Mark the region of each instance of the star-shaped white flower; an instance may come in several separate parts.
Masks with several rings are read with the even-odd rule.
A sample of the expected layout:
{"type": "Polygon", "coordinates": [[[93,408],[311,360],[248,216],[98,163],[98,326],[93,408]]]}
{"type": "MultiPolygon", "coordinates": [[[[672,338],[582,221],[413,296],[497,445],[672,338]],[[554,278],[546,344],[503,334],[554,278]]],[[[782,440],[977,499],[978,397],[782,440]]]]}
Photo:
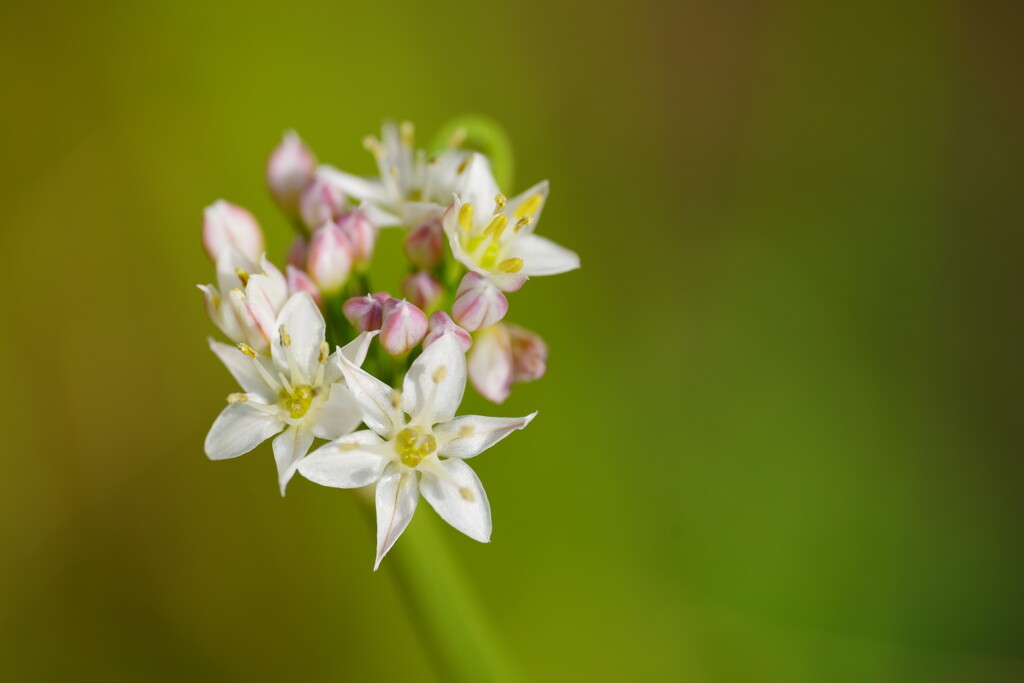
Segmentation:
{"type": "Polygon", "coordinates": [[[508,200],[499,191],[486,158],[475,153],[469,160],[462,192],[457,192],[441,220],[455,259],[503,291],[514,291],[520,288],[530,276],[554,275],[579,268],[581,263],[576,253],[533,233],[549,193],[547,180],[508,200]]]}
{"type": "Polygon", "coordinates": [[[344,356],[338,359],[347,383],[363,411],[363,422],[370,428],[345,436],[319,448],[299,463],[298,472],[315,483],[340,488],[356,488],[376,483],[377,545],[375,569],[410,522],[421,493],[440,516],[452,526],[475,540],[488,543],[492,529],[489,503],[480,481],[465,460],[483,452],[513,431],[524,428],[537,413],[520,418],[498,418],[475,416],[454,417],[466,385],[466,360],[456,335],[442,335],[415,360],[406,376],[400,393],[357,367],[344,356]]]}
{"type": "Polygon", "coordinates": [[[213,460],[233,458],[248,452],[274,435],[273,447],[282,495],[299,462],[307,453],[315,437],[331,440],[348,434],[360,424],[360,407],[344,383],[338,360],[343,357],[350,363],[362,364],[374,333],[362,333],[354,341],[330,355],[325,338],[325,323],[321,313],[307,293],[297,293],[290,297],[277,318],[270,347],[271,357],[267,360],[246,343],[235,346],[211,341],[210,346],[245,391],[228,397],[229,403],[216,419],[205,441],[205,453],[213,460]]]}
{"type": "Polygon", "coordinates": [[[288,284],[285,276],[262,254],[258,264],[254,263],[233,245],[227,244],[216,262],[217,285],[197,285],[203,291],[208,315],[213,323],[232,341],[246,343],[260,351],[268,347],[274,321],[288,297],[288,284]]]}

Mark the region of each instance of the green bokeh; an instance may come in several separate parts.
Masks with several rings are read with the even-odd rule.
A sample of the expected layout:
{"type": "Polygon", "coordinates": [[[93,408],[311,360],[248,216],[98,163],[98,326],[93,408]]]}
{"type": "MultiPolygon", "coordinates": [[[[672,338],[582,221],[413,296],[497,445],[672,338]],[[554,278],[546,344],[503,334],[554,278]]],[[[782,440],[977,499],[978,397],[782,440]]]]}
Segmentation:
{"type": "Polygon", "coordinates": [[[545,177],[553,184],[540,232],[581,253],[582,271],[533,281],[512,297],[511,320],[542,332],[552,351],[547,378],[518,388],[498,410],[473,396],[466,409],[512,416],[540,410],[532,426],[474,462],[493,504],[495,531],[489,546],[443,531],[506,648],[529,680],[843,681],[1024,681],[1024,463],[1024,364],[1021,359],[1024,141],[1019,8],[935,2],[606,3],[586,6],[525,0],[517,3],[36,3],[0,8],[4,226],[0,232],[8,306],[0,345],[7,484],[0,504],[0,669],[5,680],[433,680],[426,655],[385,566],[373,574],[373,540],[351,495],[297,480],[281,500],[268,447],[228,463],[205,460],[201,440],[234,385],[203,342],[212,333],[193,285],[213,277],[199,244],[200,209],[221,196],[251,208],[266,228],[272,256],[282,256],[290,234],[263,187],[264,160],[284,129],[296,128],[326,162],[367,174],[374,166],[359,141],[389,116],[414,120],[425,142],[452,116],[480,113],[504,125],[515,147],[516,192],[545,177]]]}

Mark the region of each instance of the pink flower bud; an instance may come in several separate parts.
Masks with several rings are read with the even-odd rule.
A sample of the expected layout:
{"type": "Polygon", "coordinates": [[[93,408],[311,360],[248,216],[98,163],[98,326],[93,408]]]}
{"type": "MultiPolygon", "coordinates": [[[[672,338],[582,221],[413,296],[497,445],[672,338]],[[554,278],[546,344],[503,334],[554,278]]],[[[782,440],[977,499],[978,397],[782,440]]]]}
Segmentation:
{"type": "Polygon", "coordinates": [[[303,190],[299,202],[299,209],[302,220],[312,231],[321,227],[326,223],[334,221],[342,212],[345,202],[345,197],[342,190],[323,176],[319,176],[303,190]]]}
{"type": "Polygon", "coordinates": [[[472,331],[491,326],[501,320],[507,312],[508,306],[507,299],[501,291],[482,276],[473,272],[469,272],[464,275],[459,287],[453,306],[453,316],[456,322],[467,330],[472,331]]]}
{"type": "Polygon", "coordinates": [[[443,235],[441,225],[437,220],[419,226],[407,236],[404,245],[405,254],[415,267],[422,269],[429,269],[435,267],[441,260],[443,253],[443,235]]]}
{"type": "Polygon", "coordinates": [[[433,310],[440,301],[443,294],[443,285],[426,271],[420,271],[403,279],[401,286],[401,291],[404,296],[415,305],[425,311],[433,310]]]}
{"type": "Polygon", "coordinates": [[[299,235],[293,241],[289,249],[286,260],[287,264],[299,269],[304,269],[307,264],[309,243],[305,236],[299,235]]]}
{"type": "Polygon", "coordinates": [[[352,298],[344,303],[342,309],[347,320],[360,332],[372,331],[381,329],[383,317],[383,304],[392,298],[385,292],[380,292],[375,294],[352,298]]]}
{"type": "Polygon", "coordinates": [[[541,337],[529,330],[512,324],[504,324],[510,335],[514,377],[514,382],[529,382],[540,378],[546,373],[546,363],[548,355],[548,347],[541,337]]]}
{"type": "Polygon", "coordinates": [[[289,296],[298,292],[306,292],[314,300],[318,307],[323,308],[323,299],[320,291],[313,282],[305,271],[290,264],[286,268],[288,292],[289,296]]]}
{"type": "Polygon", "coordinates": [[[393,356],[400,356],[407,353],[423,339],[427,331],[428,322],[425,314],[418,308],[409,302],[404,300],[391,299],[384,304],[383,319],[380,337],[381,344],[387,352],[393,356]]]}
{"type": "Polygon", "coordinates": [[[307,270],[312,280],[323,293],[329,296],[337,293],[347,281],[352,265],[352,246],[344,232],[333,223],[328,223],[315,231],[310,244],[307,263],[307,270]]]}
{"type": "Polygon", "coordinates": [[[296,216],[300,196],[304,188],[313,182],[317,163],[314,155],[294,131],[288,131],[284,134],[282,142],[273,150],[268,160],[266,171],[266,179],[271,195],[281,210],[290,216],[296,216]]]}
{"type": "Polygon", "coordinates": [[[448,334],[454,335],[463,352],[467,352],[472,345],[472,336],[465,330],[456,324],[446,312],[442,311],[437,311],[429,317],[429,331],[423,341],[424,350],[442,336],[448,334]]]}
{"type": "Polygon", "coordinates": [[[240,253],[253,262],[257,262],[264,250],[264,239],[260,227],[252,214],[242,207],[223,200],[219,200],[204,209],[204,217],[202,229],[202,238],[204,247],[211,260],[216,263],[228,246],[234,246],[240,253]]]}
{"type": "Polygon", "coordinates": [[[467,367],[470,380],[479,393],[492,402],[501,403],[508,397],[514,378],[513,359],[510,336],[505,325],[498,324],[481,330],[475,335],[475,342],[468,355],[467,367]]]}
{"type": "Polygon", "coordinates": [[[353,247],[354,263],[361,264],[367,263],[372,256],[377,236],[377,230],[367,218],[363,211],[357,209],[342,215],[337,221],[338,226],[343,230],[348,237],[353,247]]]}

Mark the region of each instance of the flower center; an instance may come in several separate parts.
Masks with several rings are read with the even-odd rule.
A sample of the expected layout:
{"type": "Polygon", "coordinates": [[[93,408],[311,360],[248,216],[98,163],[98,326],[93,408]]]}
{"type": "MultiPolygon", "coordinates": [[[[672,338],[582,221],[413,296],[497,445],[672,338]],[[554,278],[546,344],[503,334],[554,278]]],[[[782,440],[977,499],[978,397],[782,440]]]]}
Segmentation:
{"type": "Polygon", "coordinates": [[[395,446],[402,463],[408,467],[417,467],[421,461],[436,450],[436,439],[432,433],[426,432],[420,427],[406,427],[396,437],[395,446]]]}
{"type": "Polygon", "coordinates": [[[292,388],[292,392],[282,389],[279,394],[284,408],[288,411],[291,418],[296,419],[302,418],[310,408],[315,392],[312,386],[306,385],[300,385],[292,388]]]}

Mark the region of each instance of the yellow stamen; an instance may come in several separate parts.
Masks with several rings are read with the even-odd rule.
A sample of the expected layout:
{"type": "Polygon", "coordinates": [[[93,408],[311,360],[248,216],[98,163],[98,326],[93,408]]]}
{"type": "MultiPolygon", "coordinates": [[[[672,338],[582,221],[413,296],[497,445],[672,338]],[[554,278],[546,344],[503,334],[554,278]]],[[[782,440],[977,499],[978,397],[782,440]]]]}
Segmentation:
{"type": "Polygon", "coordinates": [[[246,271],[241,268],[236,268],[235,272],[237,276],[241,282],[244,288],[247,284],[250,276],[246,271]]]}
{"type": "Polygon", "coordinates": [[[544,198],[541,194],[533,194],[525,200],[520,205],[515,211],[515,215],[520,218],[529,215],[535,214],[541,206],[544,198]]]}
{"type": "Polygon", "coordinates": [[[460,208],[458,216],[458,222],[462,229],[467,232],[472,229],[474,209],[472,203],[465,203],[460,208]]]}
{"type": "Polygon", "coordinates": [[[457,174],[462,174],[466,170],[472,159],[472,155],[467,155],[463,161],[462,161],[457,169],[457,174]]]}
{"type": "Polygon", "coordinates": [[[227,403],[245,403],[248,399],[245,393],[232,393],[227,398],[227,403]]]}
{"type": "Polygon", "coordinates": [[[383,158],[384,154],[384,151],[378,139],[370,134],[363,139],[363,147],[378,159],[383,158]]]}
{"type": "Polygon", "coordinates": [[[495,196],[495,207],[494,214],[498,214],[502,212],[506,205],[506,197],[500,193],[495,196]]]}
{"type": "Polygon", "coordinates": [[[491,222],[485,230],[484,235],[490,234],[492,236],[492,240],[496,243],[499,241],[502,234],[508,223],[508,217],[504,214],[499,214],[493,217],[491,222]]]}
{"type": "Polygon", "coordinates": [[[408,147],[412,147],[414,142],[414,124],[409,121],[403,121],[400,125],[400,131],[403,144],[408,147]]]}
{"type": "Polygon", "coordinates": [[[288,334],[284,325],[279,326],[280,342],[283,347],[290,347],[291,343],[291,338],[289,334],[288,334]]]}
{"type": "Polygon", "coordinates": [[[531,216],[527,216],[518,220],[514,227],[514,232],[519,233],[520,229],[532,223],[533,219],[531,216]]]}
{"type": "Polygon", "coordinates": [[[327,362],[329,355],[329,345],[326,341],[322,341],[320,347],[320,352],[318,362],[323,363],[327,362]]]}
{"type": "Polygon", "coordinates": [[[514,273],[520,271],[523,267],[523,259],[516,257],[502,260],[498,265],[498,270],[505,273],[514,273]]]}
{"type": "Polygon", "coordinates": [[[240,351],[247,356],[255,360],[258,356],[257,352],[249,345],[246,343],[242,342],[237,345],[240,351]]]}
{"type": "Polygon", "coordinates": [[[421,427],[407,427],[397,434],[394,444],[402,463],[408,467],[415,467],[436,450],[436,439],[433,434],[424,432],[421,427]]]}

